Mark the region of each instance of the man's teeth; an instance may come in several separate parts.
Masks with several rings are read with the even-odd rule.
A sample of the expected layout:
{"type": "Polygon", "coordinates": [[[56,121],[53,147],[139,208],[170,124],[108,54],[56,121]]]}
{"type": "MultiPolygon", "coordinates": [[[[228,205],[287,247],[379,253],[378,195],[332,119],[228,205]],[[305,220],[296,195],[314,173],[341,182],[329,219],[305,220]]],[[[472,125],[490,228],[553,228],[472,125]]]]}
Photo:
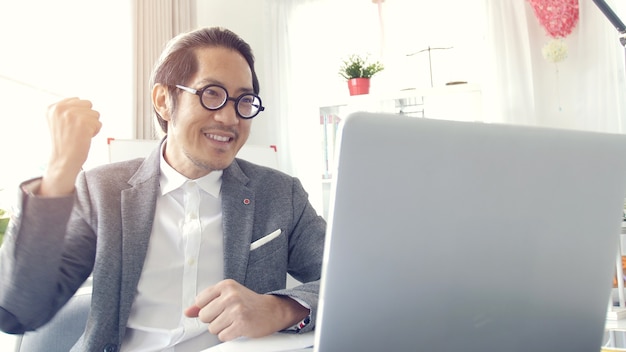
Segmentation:
{"type": "Polygon", "coordinates": [[[222,142],[228,142],[230,139],[230,137],[227,137],[215,135],[209,134],[208,137],[214,140],[222,142]]]}

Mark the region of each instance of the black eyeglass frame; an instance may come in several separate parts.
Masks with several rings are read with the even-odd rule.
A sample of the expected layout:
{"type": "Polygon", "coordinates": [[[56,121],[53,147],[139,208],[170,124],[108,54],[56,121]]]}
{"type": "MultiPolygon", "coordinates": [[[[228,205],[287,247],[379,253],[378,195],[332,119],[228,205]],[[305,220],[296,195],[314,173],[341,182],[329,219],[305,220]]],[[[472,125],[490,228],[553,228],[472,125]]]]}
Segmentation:
{"type": "Polygon", "coordinates": [[[251,93],[244,93],[240,95],[236,98],[230,97],[228,91],[223,86],[216,84],[210,84],[203,87],[199,89],[196,89],[177,84],[176,87],[182,90],[187,92],[198,96],[201,104],[204,108],[210,111],[216,111],[221,109],[225,106],[228,101],[234,101],[235,111],[237,116],[243,119],[251,119],[257,116],[260,112],[265,110],[265,108],[262,104],[262,100],[257,94],[251,93]],[[221,89],[225,92],[225,98],[219,106],[215,107],[208,107],[204,102],[202,98],[205,91],[212,87],[217,87],[221,89]],[[254,97],[259,102],[257,111],[253,115],[249,116],[245,116],[240,113],[239,108],[239,103],[243,98],[249,96],[254,97]]]}

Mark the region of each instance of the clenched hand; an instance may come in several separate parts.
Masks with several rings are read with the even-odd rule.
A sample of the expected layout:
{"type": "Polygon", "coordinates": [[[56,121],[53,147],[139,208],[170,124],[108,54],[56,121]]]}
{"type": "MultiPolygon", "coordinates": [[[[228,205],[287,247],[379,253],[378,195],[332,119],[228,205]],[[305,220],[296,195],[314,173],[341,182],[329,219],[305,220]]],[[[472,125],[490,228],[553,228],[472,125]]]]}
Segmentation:
{"type": "Polygon", "coordinates": [[[51,153],[46,172],[43,177],[39,194],[43,196],[54,196],[67,195],[73,191],[76,178],[88,156],[91,140],[100,130],[102,125],[99,119],[100,114],[92,108],[92,103],[88,100],[84,100],[77,98],[67,98],[49,106],[47,117],[52,143],[51,153]]]}

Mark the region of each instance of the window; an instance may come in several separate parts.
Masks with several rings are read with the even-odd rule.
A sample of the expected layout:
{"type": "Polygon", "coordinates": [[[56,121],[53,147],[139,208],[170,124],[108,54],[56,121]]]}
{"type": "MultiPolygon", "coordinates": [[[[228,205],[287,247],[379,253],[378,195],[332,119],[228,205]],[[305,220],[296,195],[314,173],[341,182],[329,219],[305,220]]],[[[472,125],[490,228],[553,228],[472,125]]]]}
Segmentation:
{"type": "Polygon", "coordinates": [[[101,132],[92,142],[92,148],[88,162],[95,164],[103,162],[106,150],[106,137],[130,138],[132,131],[132,66],[130,4],[123,0],[92,2],[77,0],[32,0],[3,2],[0,6],[0,34],[3,44],[3,52],[0,58],[0,92],[2,99],[0,145],[2,165],[0,176],[0,208],[15,196],[14,186],[25,178],[41,175],[47,161],[49,150],[49,139],[46,118],[46,110],[49,105],[65,97],[75,96],[92,101],[95,109],[100,112],[103,125],[101,132]]]}

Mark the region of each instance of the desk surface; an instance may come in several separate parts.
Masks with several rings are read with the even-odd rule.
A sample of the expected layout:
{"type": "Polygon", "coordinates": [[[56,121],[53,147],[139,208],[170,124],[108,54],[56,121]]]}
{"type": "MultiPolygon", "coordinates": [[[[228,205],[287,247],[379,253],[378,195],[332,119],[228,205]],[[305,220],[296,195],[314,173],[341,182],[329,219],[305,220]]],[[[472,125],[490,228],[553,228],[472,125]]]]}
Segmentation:
{"type": "Polygon", "coordinates": [[[286,333],[276,333],[266,337],[253,339],[247,338],[242,338],[220,344],[204,350],[200,352],[279,352],[313,351],[309,347],[313,345],[314,341],[314,332],[302,333],[304,334],[286,333]]]}
{"type": "MultiPolygon", "coordinates": [[[[243,338],[228,342],[206,349],[200,352],[294,352],[310,352],[314,350],[310,347],[314,344],[314,331],[309,333],[301,334],[277,333],[266,337],[254,339],[243,338]]],[[[626,320],[616,320],[618,321],[607,320],[605,328],[609,331],[612,330],[619,330],[626,331],[626,320]]],[[[604,348],[601,352],[610,351],[626,351],[626,349],[616,348],[604,348]]]]}

